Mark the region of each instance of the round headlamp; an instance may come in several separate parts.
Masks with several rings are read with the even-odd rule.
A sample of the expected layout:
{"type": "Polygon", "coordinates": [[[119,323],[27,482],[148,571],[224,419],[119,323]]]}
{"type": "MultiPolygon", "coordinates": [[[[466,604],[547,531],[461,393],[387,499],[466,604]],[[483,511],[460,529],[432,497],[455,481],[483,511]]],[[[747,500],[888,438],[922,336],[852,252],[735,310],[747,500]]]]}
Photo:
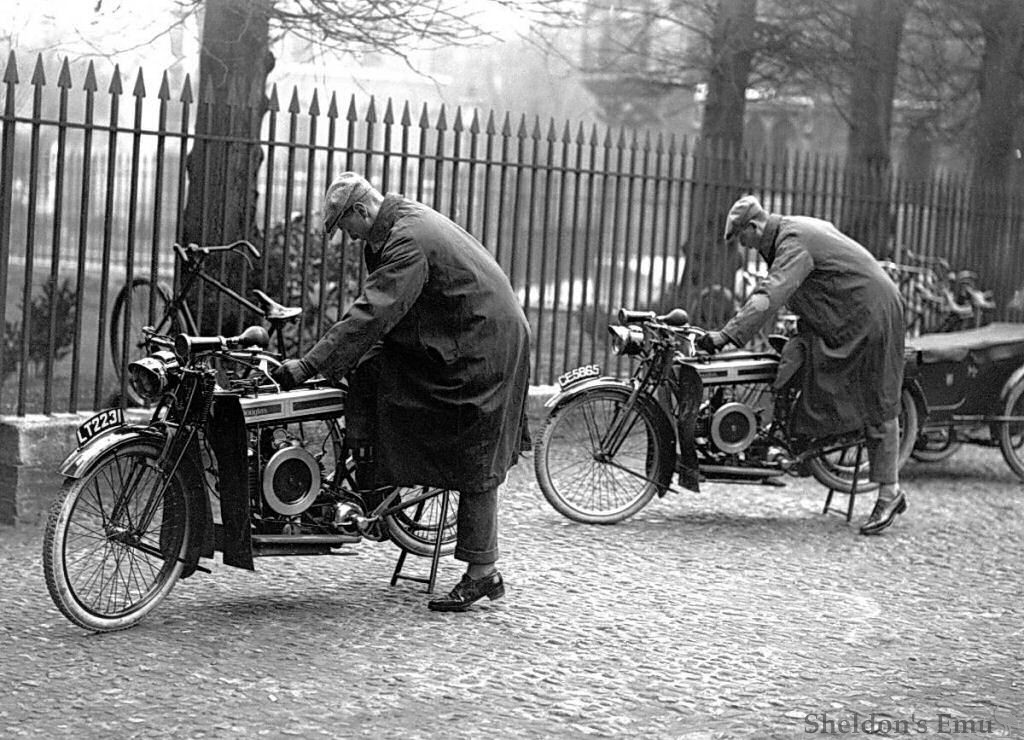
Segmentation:
{"type": "Polygon", "coordinates": [[[144,358],[129,363],[128,369],[132,387],[140,396],[148,401],[158,400],[168,388],[170,381],[169,371],[179,368],[179,363],[172,352],[165,350],[159,350],[144,358]]]}
{"type": "Polygon", "coordinates": [[[617,326],[613,325],[608,327],[612,337],[611,341],[613,352],[617,355],[635,355],[640,354],[643,348],[644,335],[642,330],[634,326],[617,326]]]}

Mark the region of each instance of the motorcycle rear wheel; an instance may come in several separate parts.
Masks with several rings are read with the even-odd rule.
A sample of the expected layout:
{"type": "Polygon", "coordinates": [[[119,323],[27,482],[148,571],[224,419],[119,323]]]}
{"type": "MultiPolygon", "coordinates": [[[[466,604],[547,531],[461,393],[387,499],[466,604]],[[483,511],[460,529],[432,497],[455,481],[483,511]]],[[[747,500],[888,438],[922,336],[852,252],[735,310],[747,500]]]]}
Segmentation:
{"type": "Polygon", "coordinates": [[[857,494],[875,491],[880,485],[869,479],[869,468],[866,449],[861,451],[861,460],[859,468],[856,466],[857,444],[834,449],[811,456],[807,459],[806,464],[811,475],[826,488],[844,493],[853,492],[854,471],[857,470],[856,483],[857,494]]]}
{"type": "Polygon", "coordinates": [[[446,555],[454,552],[457,535],[457,513],[459,501],[459,492],[449,491],[449,499],[444,521],[441,521],[442,495],[445,489],[423,486],[412,488],[400,488],[401,503],[384,515],[384,520],[391,538],[399,547],[417,556],[428,557],[433,556],[439,527],[441,531],[441,554],[446,555]]]}
{"type": "Polygon", "coordinates": [[[119,631],[135,625],[168,595],[181,574],[189,538],[189,508],[184,479],[179,472],[169,477],[158,465],[161,449],[157,444],[141,440],[106,453],[81,479],[67,479],[59,498],[52,504],[44,535],[43,562],[46,585],[57,608],[74,624],[97,632],[119,631]]]}
{"type": "Polygon", "coordinates": [[[590,524],[613,524],[629,518],[645,507],[659,490],[664,491],[671,482],[673,443],[661,421],[647,405],[637,403],[630,409],[625,438],[612,459],[605,460],[600,453],[600,441],[609,431],[629,396],[628,390],[617,388],[596,388],[566,402],[552,411],[542,428],[534,454],[535,473],[543,495],[557,511],[573,521],[590,524]]]}

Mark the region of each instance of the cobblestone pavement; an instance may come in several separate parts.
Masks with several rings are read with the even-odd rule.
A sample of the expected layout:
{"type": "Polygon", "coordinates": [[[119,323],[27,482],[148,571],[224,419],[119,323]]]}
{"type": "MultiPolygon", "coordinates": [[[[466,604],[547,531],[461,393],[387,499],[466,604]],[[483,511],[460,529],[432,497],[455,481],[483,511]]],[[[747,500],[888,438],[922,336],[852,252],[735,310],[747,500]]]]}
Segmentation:
{"type": "MultiPolygon", "coordinates": [[[[51,603],[41,575],[39,530],[0,529],[0,737],[501,737],[770,738],[864,736],[873,727],[903,736],[1024,737],[1022,670],[1024,490],[995,450],[972,448],[941,464],[912,464],[905,475],[910,511],[880,538],[862,538],[855,531],[871,504],[859,501],[853,524],[820,513],[824,491],[810,479],[791,480],[786,488],[708,485],[702,494],[667,495],[624,524],[606,528],[567,522],[543,500],[527,459],[515,469],[503,494],[501,567],[510,590],[506,599],[462,615],[429,613],[421,583],[388,584],[397,551],[391,544],[361,543],[355,557],[265,559],[253,574],[214,563],[212,573],[183,581],[144,623],[126,632],[92,636],[68,623],[51,603]]],[[[449,558],[442,565],[438,590],[448,590],[462,570],[449,558]]]]}

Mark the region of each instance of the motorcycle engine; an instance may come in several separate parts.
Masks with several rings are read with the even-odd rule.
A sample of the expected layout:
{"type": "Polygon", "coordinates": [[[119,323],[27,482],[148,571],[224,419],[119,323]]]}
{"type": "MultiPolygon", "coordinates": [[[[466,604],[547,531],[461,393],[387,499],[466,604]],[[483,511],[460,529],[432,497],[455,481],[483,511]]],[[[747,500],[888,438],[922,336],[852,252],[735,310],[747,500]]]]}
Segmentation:
{"type": "Polygon", "coordinates": [[[277,430],[271,443],[276,449],[267,462],[262,475],[262,490],[264,499],[270,508],[276,513],[287,516],[294,516],[302,513],[314,502],[320,491],[321,473],[318,461],[302,444],[300,440],[288,434],[286,430],[277,430]]]}
{"type": "Polygon", "coordinates": [[[724,388],[718,388],[701,407],[696,424],[696,436],[699,443],[703,443],[709,452],[733,455],[746,451],[758,436],[760,421],[759,408],[750,404],[747,399],[724,388]]]}
{"type": "Polygon", "coordinates": [[[249,487],[251,503],[267,531],[301,531],[308,525],[320,526],[332,514],[334,499],[325,494],[338,470],[345,396],[343,390],[335,388],[315,388],[240,398],[249,434],[249,487]]]}

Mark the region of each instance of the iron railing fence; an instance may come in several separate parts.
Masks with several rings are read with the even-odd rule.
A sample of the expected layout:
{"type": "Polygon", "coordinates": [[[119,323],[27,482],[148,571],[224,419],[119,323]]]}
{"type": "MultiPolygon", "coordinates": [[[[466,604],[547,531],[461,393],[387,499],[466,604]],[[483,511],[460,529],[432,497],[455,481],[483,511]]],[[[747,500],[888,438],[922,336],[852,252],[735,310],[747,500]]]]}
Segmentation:
{"type": "MultiPolygon", "coordinates": [[[[358,259],[345,241],[325,243],[318,213],[326,185],[343,169],[361,171],[384,191],[400,191],[448,215],[487,245],[510,278],[533,326],[533,382],[550,383],[567,366],[596,362],[615,370],[605,327],[616,307],[688,308],[696,321],[721,323],[750,288],[760,266],[724,249],[720,233],[725,211],[739,194],[754,191],[771,211],[813,214],[853,230],[877,256],[901,261],[909,254],[946,258],[955,266],[976,268],[1000,301],[1000,318],[1016,318],[1009,300],[1024,281],[1021,198],[972,189],[965,177],[943,176],[923,183],[859,172],[830,157],[794,152],[774,161],[765,154],[721,152],[669,133],[623,130],[496,113],[351,97],[343,107],[333,92],[323,108],[318,90],[305,99],[294,86],[285,107],[273,86],[258,136],[228,142],[260,151],[251,233],[242,234],[268,253],[248,285],[275,289],[283,303],[304,302],[315,319],[303,326],[302,346],[309,346],[359,290],[358,259]]],[[[174,283],[172,243],[180,237],[187,199],[187,158],[197,142],[225,139],[195,132],[197,106],[228,106],[230,115],[258,115],[242,102],[194,101],[188,77],[172,92],[165,72],[155,96],[149,92],[141,69],[127,92],[117,66],[102,86],[92,63],[74,71],[66,59],[54,76],[38,56],[30,80],[22,80],[14,53],[5,66],[0,141],[0,317],[5,330],[1,353],[0,413],[48,413],[103,407],[115,391],[108,325],[115,294],[133,276],[174,283]],[[63,302],[53,297],[66,279],[69,290],[63,302]]]]}

